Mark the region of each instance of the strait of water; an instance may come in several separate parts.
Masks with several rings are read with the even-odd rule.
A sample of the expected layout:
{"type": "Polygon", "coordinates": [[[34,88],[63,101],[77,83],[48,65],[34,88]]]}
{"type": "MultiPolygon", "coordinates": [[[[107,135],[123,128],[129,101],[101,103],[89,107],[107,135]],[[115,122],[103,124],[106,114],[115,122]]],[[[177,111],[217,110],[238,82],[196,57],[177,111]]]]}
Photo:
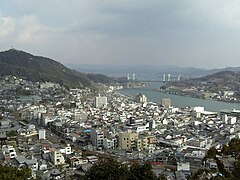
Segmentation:
{"type": "Polygon", "coordinates": [[[189,106],[193,107],[200,106],[204,106],[206,110],[219,112],[220,110],[227,109],[240,109],[240,103],[231,103],[216,101],[210,100],[200,99],[184,96],[175,95],[171,94],[167,94],[160,92],[154,91],[154,89],[158,89],[162,84],[163,83],[159,83],[153,82],[155,83],[149,83],[149,86],[145,88],[128,88],[119,90],[119,92],[120,92],[128,96],[136,97],[139,93],[145,94],[150,102],[153,102],[160,103],[162,98],[170,98],[174,107],[184,107],[189,106]]]}

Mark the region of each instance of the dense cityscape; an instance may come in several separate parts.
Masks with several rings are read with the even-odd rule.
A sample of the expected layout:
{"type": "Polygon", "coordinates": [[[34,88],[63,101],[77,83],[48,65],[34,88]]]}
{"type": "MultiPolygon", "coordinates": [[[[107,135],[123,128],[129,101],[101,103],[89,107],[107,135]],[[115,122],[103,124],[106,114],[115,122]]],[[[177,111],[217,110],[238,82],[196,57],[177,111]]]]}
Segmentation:
{"type": "MultiPolygon", "coordinates": [[[[205,111],[203,107],[184,107],[180,108],[172,107],[171,99],[163,99],[158,103],[148,102],[147,97],[140,93],[134,99],[117,92],[122,86],[108,86],[101,84],[98,92],[93,92],[90,88],[68,90],[58,84],[49,82],[44,83],[32,82],[13,76],[3,76],[1,80],[1,123],[0,127],[1,137],[1,165],[12,166],[20,168],[26,167],[31,169],[32,178],[40,177],[44,179],[60,179],[70,177],[81,177],[101,157],[111,157],[123,163],[141,162],[150,161],[154,173],[158,176],[163,176],[169,179],[188,179],[200,169],[216,169],[206,175],[213,178],[219,175],[217,161],[209,157],[204,163],[203,159],[207,156],[208,149],[215,147],[219,152],[223,144],[229,143],[232,139],[239,138],[240,128],[237,122],[240,115],[240,110],[224,110],[220,112],[205,111]]],[[[218,156],[228,172],[234,172],[236,159],[228,156],[218,156]]]]}

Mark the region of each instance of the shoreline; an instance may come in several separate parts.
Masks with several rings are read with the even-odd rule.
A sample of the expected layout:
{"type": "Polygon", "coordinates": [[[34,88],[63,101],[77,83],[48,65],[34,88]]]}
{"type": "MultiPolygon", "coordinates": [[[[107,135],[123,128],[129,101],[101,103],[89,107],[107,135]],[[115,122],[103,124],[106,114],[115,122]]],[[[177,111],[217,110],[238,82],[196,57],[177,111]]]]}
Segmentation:
{"type": "Polygon", "coordinates": [[[196,98],[194,99],[208,100],[218,102],[222,102],[234,104],[240,104],[240,101],[234,101],[236,102],[225,100],[212,99],[208,99],[197,97],[192,96],[188,94],[177,93],[179,94],[172,93],[169,91],[163,91],[159,89],[153,89],[153,91],[157,92],[161,92],[161,93],[174,95],[178,96],[187,97],[196,98]]]}
{"type": "Polygon", "coordinates": [[[133,96],[132,95],[128,95],[122,92],[119,91],[126,89],[124,88],[122,89],[114,90],[114,92],[118,94],[127,98],[133,99],[133,96]]]}

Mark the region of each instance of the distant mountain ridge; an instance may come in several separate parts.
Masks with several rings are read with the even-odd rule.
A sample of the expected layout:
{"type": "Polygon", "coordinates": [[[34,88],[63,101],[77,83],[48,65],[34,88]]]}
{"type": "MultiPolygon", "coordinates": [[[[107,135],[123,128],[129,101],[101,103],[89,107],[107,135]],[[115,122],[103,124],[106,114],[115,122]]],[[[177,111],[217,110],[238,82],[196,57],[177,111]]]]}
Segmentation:
{"type": "MultiPolygon", "coordinates": [[[[0,75],[13,75],[17,76],[24,77],[28,80],[33,81],[45,82],[48,81],[54,82],[69,87],[89,87],[94,81],[90,79],[93,78],[95,83],[98,75],[92,75],[81,73],[75,70],[70,69],[66,67],[62,64],[56,61],[49,58],[39,56],[35,56],[26,52],[13,49],[11,49],[6,51],[0,52],[0,75]]],[[[105,81],[110,81],[110,78],[104,75],[105,81]]]]}
{"type": "Polygon", "coordinates": [[[181,77],[189,79],[190,78],[195,78],[202,77],[223,71],[229,71],[238,72],[240,71],[240,67],[232,67],[209,69],[190,67],[165,66],[163,65],[137,65],[139,64],[133,65],[107,65],[101,64],[97,65],[77,64],[67,64],[67,66],[78,71],[86,73],[98,73],[116,77],[127,77],[127,73],[131,76],[134,72],[136,79],[141,80],[150,80],[148,79],[156,80],[160,80],[163,78],[163,74],[171,74],[171,76],[175,76],[176,77],[180,75],[181,77]]]}

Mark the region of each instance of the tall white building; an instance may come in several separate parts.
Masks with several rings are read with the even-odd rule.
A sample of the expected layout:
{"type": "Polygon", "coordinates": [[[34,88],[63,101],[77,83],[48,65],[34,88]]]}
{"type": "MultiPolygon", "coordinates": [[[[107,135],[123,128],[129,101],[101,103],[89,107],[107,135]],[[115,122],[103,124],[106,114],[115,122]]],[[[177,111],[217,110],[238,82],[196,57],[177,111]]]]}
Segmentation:
{"type": "Polygon", "coordinates": [[[144,94],[140,93],[136,96],[136,102],[139,103],[147,103],[147,98],[144,94]]]}
{"type": "Polygon", "coordinates": [[[95,97],[95,107],[98,108],[103,107],[107,105],[107,97],[103,96],[102,98],[100,95],[97,97],[95,97]]]}
{"type": "Polygon", "coordinates": [[[38,133],[39,135],[39,139],[46,139],[46,130],[44,129],[40,129],[38,133]]]}

